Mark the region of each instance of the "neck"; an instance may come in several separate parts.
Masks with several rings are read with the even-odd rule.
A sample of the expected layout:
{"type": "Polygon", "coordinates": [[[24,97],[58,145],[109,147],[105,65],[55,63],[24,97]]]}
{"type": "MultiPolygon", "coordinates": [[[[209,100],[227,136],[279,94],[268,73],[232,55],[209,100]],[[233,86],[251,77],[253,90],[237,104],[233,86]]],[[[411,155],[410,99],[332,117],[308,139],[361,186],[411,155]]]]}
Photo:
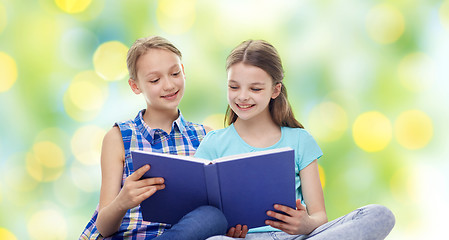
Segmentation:
{"type": "Polygon", "coordinates": [[[179,116],[177,107],[176,109],[170,109],[164,110],[158,109],[154,109],[148,106],[144,114],[143,118],[146,124],[153,129],[161,129],[168,133],[170,133],[173,121],[174,122],[179,116]]]}
{"type": "Polygon", "coordinates": [[[269,112],[265,113],[267,114],[260,115],[252,119],[247,120],[243,120],[238,117],[234,123],[234,126],[240,135],[244,135],[264,138],[264,137],[268,133],[272,134],[274,132],[280,132],[280,127],[273,120],[269,112]]]}
{"type": "Polygon", "coordinates": [[[246,120],[242,120],[238,118],[234,124],[234,126],[241,139],[251,146],[259,148],[264,148],[272,146],[277,143],[280,139],[282,134],[280,126],[274,123],[271,117],[267,118],[257,118],[257,121],[246,120]]]}

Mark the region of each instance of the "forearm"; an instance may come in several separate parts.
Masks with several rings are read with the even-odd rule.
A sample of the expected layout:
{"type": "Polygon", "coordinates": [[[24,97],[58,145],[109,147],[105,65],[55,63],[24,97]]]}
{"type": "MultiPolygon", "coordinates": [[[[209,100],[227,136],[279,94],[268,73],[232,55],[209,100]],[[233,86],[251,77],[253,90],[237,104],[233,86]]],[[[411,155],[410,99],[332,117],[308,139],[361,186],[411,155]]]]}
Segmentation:
{"type": "Polygon", "coordinates": [[[310,232],[309,233],[316,229],[318,227],[327,222],[328,222],[328,220],[327,215],[325,211],[321,211],[323,212],[317,212],[311,215],[309,215],[311,221],[309,227],[310,232]]]}
{"type": "Polygon", "coordinates": [[[96,225],[98,230],[103,237],[107,237],[113,234],[118,231],[122,222],[123,218],[125,215],[127,211],[127,209],[123,209],[118,206],[115,201],[111,202],[111,203],[100,210],[99,211],[98,216],[96,221],[96,225]]]}

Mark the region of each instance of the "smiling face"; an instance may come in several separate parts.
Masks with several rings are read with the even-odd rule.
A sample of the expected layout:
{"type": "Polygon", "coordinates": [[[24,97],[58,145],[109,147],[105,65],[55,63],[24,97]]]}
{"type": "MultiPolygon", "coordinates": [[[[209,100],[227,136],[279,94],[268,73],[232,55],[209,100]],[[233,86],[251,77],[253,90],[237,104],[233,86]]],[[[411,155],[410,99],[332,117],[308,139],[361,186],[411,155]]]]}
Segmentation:
{"type": "Polygon", "coordinates": [[[240,120],[251,120],[262,117],[270,117],[270,115],[268,107],[270,100],[276,98],[280,92],[280,85],[273,86],[273,81],[270,75],[260,68],[250,65],[242,63],[237,63],[228,68],[228,102],[230,107],[237,115],[240,120]]]}
{"type": "Polygon", "coordinates": [[[183,66],[179,57],[175,54],[167,50],[159,49],[149,49],[146,53],[139,57],[136,64],[137,72],[137,79],[130,79],[129,83],[133,91],[137,94],[142,93],[147,103],[147,107],[156,110],[176,110],[183,96],[185,83],[185,76],[183,66]]]}

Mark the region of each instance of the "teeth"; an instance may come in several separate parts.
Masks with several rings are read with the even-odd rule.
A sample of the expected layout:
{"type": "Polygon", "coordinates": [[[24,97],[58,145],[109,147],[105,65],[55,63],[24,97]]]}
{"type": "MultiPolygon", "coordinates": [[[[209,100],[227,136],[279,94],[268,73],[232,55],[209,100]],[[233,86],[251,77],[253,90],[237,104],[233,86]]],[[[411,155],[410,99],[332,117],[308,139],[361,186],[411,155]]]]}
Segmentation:
{"type": "Polygon", "coordinates": [[[178,92],[175,92],[175,93],[163,96],[165,98],[173,96],[178,92]]]}
{"type": "Polygon", "coordinates": [[[252,107],[252,105],[237,105],[241,108],[248,108],[252,107]]]}

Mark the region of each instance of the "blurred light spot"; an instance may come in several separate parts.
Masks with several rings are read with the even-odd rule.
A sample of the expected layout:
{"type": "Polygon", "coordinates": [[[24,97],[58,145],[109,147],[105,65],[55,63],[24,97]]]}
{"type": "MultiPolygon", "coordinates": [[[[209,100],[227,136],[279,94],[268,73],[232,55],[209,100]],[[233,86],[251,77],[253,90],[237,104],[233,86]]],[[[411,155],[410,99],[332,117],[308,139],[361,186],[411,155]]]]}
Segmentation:
{"type": "Polygon", "coordinates": [[[343,134],[346,130],[348,126],[348,121],[346,113],[343,108],[339,105],[333,102],[325,102],[316,106],[311,112],[309,116],[309,122],[308,126],[313,136],[322,141],[328,142],[338,140],[343,134]]]}
{"type": "Polygon", "coordinates": [[[442,23],[449,32],[449,0],[447,0],[443,2],[439,10],[439,16],[442,23]]]}
{"type": "Polygon", "coordinates": [[[420,217],[424,226],[422,226],[427,232],[431,231],[431,235],[427,233],[422,239],[442,239],[441,236],[445,236],[442,229],[447,229],[447,217],[449,213],[449,208],[447,207],[448,197],[448,188],[447,173],[441,170],[440,166],[435,166],[426,162],[421,162],[414,166],[415,176],[419,176],[419,181],[416,181],[417,185],[412,187],[418,191],[418,205],[422,213],[419,217],[420,217]]]}
{"type": "Polygon", "coordinates": [[[431,118],[423,112],[419,110],[412,110],[401,113],[395,122],[395,136],[398,142],[404,147],[408,149],[417,149],[425,147],[429,142],[432,138],[433,134],[433,124],[431,118]]]}
{"type": "Polygon", "coordinates": [[[389,143],[392,137],[392,127],[390,121],[381,113],[372,111],[364,113],[357,117],[353,125],[353,137],[356,144],[362,149],[368,152],[374,152],[383,150],[389,143]]]}
{"type": "Polygon", "coordinates": [[[373,66],[375,65],[372,57],[361,51],[349,51],[344,54],[338,55],[338,61],[334,61],[333,67],[333,77],[337,82],[334,84],[338,84],[339,88],[351,92],[359,92],[370,88],[372,85],[373,78],[369,76],[374,76],[375,71],[373,66]],[[360,81],[360,79],[364,79],[364,81],[360,81]]]}
{"type": "Polygon", "coordinates": [[[67,225],[65,220],[62,214],[55,210],[47,209],[49,210],[41,210],[37,212],[32,215],[28,222],[28,232],[32,239],[37,240],[60,239],[66,239],[67,231],[67,225]]]}
{"type": "Polygon", "coordinates": [[[326,184],[326,178],[324,170],[321,165],[318,164],[318,168],[320,180],[321,182],[322,188],[324,188],[326,184]]]}
{"type": "MultiPolygon", "coordinates": [[[[2,177],[4,177],[4,181],[5,185],[8,189],[8,192],[13,192],[24,193],[29,192],[35,189],[39,182],[28,174],[26,164],[26,156],[25,152],[20,154],[16,154],[11,157],[7,159],[6,164],[2,166],[8,171],[2,171],[2,177]]],[[[19,194],[9,194],[8,197],[16,195],[21,195],[19,194]]]]}
{"type": "MultiPolygon", "coordinates": [[[[372,187],[374,182],[376,182],[375,171],[372,166],[368,165],[370,161],[367,161],[366,156],[363,155],[364,161],[353,161],[354,163],[349,167],[345,170],[344,176],[346,184],[345,186],[349,189],[356,191],[356,192],[365,191],[371,187],[372,187]]],[[[358,159],[362,158],[362,157],[351,154],[346,156],[349,159],[358,159]]]]}
{"type": "Polygon", "coordinates": [[[102,92],[101,86],[96,85],[92,82],[88,81],[78,81],[74,82],[70,85],[69,92],[72,102],[79,108],[83,110],[92,110],[101,108],[103,104],[103,98],[101,94],[96,94],[102,92]]]}
{"type": "Polygon", "coordinates": [[[392,6],[385,4],[381,4],[371,9],[367,16],[367,29],[369,34],[373,40],[379,43],[386,44],[392,43],[399,39],[403,33],[405,28],[405,21],[402,13],[392,6]]]}
{"type": "Polygon", "coordinates": [[[78,129],[74,134],[71,141],[71,148],[73,153],[77,160],[86,165],[92,165],[99,164],[100,162],[101,151],[102,141],[106,133],[105,129],[92,125],[87,125],[89,126],[84,126],[78,129]]]}
{"type": "Polygon", "coordinates": [[[26,161],[27,170],[30,175],[35,179],[39,181],[45,182],[54,181],[60,177],[64,170],[65,162],[65,158],[64,153],[60,147],[54,143],[47,141],[42,141],[44,142],[39,142],[34,145],[31,152],[27,154],[26,161]]]}
{"type": "Polygon", "coordinates": [[[63,61],[73,67],[80,69],[86,69],[91,68],[91,56],[94,51],[98,45],[98,40],[94,33],[84,28],[74,28],[76,29],[71,29],[63,33],[60,44],[60,51],[59,51],[62,56],[63,61]]]}
{"type": "Polygon", "coordinates": [[[86,121],[91,120],[96,117],[104,104],[108,95],[108,84],[93,71],[84,71],[75,76],[65,94],[63,100],[65,109],[68,115],[74,119],[80,121],[86,121]]]}
{"type": "Polygon", "coordinates": [[[62,129],[58,127],[51,127],[42,130],[37,134],[35,138],[35,142],[47,141],[54,142],[55,142],[61,145],[59,145],[62,149],[66,149],[67,146],[63,145],[64,144],[69,142],[69,137],[66,132],[62,129]]]}
{"type": "Polygon", "coordinates": [[[17,70],[17,66],[15,60],[8,55],[2,52],[0,52],[0,92],[4,92],[9,90],[13,85],[16,81],[18,74],[17,70]]]}
{"type": "Polygon", "coordinates": [[[412,53],[403,58],[399,64],[398,71],[399,78],[401,83],[408,89],[412,91],[418,91],[423,90],[428,87],[432,85],[435,80],[436,76],[436,68],[435,64],[430,57],[422,53],[412,53]]]}
{"type": "Polygon", "coordinates": [[[70,169],[71,178],[75,186],[76,186],[80,189],[85,192],[95,192],[100,190],[101,178],[101,172],[100,165],[86,165],[82,164],[78,161],[74,161],[70,169]]]}
{"type": "Polygon", "coordinates": [[[7,17],[6,10],[2,4],[0,2],[0,35],[6,26],[7,24],[7,17]]]}
{"type": "Polygon", "coordinates": [[[91,4],[91,0],[55,0],[56,5],[62,10],[68,13],[78,13],[82,12],[91,4]]]}
{"type": "Polygon", "coordinates": [[[191,29],[195,21],[196,15],[195,10],[196,0],[160,0],[158,5],[157,12],[157,19],[158,23],[163,30],[171,34],[181,34],[186,32],[191,29]]]}
{"type": "Polygon", "coordinates": [[[0,239],[5,240],[17,240],[16,236],[12,233],[6,229],[4,228],[0,228],[0,239]]]}
{"type": "MultiPolygon", "coordinates": [[[[280,36],[280,30],[279,26],[283,26],[286,29],[298,29],[298,22],[299,16],[306,16],[310,13],[310,9],[305,7],[303,1],[293,1],[254,0],[246,1],[233,0],[229,1],[213,1],[213,8],[202,3],[197,6],[201,13],[200,17],[204,18],[204,12],[206,12],[207,21],[198,21],[198,25],[203,25],[214,34],[214,40],[220,42],[220,44],[231,48],[235,47],[235,44],[240,42],[244,39],[253,38],[271,38],[280,36]]],[[[319,36],[312,46],[320,49],[319,43],[332,38],[324,36],[319,36]]],[[[301,56],[304,56],[304,52],[298,49],[300,47],[296,45],[295,51],[301,52],[301,56]]],[[[313,34],[304,34],[308,36],[301,36],[301,40],[313,34]]],[[[312,28],[317,29],[318,24],[312,28]]],[[[305,43],[301,41],[301,46],[305,43]]]]}
{"type": "Polygon", "coordinates": [[[225,115],[223,114],[212,114],[214,115],[209,115],[203,122],[202,124],[206,126],[208,126],[215,130],[216,129],[220,129],[224,128],[224,119],[225,115]]]}
{"type": "Polygon", "coordinates": [[[64,206],[70,208],[75,208],[79,206],[81,206],[86,202],[88,198],[86,198],[84,193],[81,193],[80,189],[76,186],[69,175],[63,175],[58,180],[54,182],[53,189],[54,194],[59,202],[60,203],[64,206]]]}
{"type": "Polygon", "coordinates": [[[420,186],[419,181],[420,174],[416,172],[411,168],[403,167],[395,172],[390,181],[390,185],[392,194],[396,201],[402,204],[417,204],[420,198],[419,196],[420,194],[417,187],[420,186]]]}
{"type": "Polygon", "coordinates": [[[116,41],[111,41],[102,44],[98,47],[94,54],[93,58],[93,62],[96,73],[104,79],[110,81],[115,81],[123,79],[128,73],[127,70],[126,60],[128,49],[125,45],[120,42],[116,41]]]}
{"type": "MultiPolygon", "coordinates": [[[[45,84],[42,90],[53,87],[56,85],[45,79],[55,72],[62,72],[67,70],[58,61],[57,55],[58,49],[57,47],[60,40],[60,34],[65,25],[65,20],[60,19],[54,13],[48,12],[42,12],[38,5],[25,5],[27,9],[16,9],[20,14],[14,18],[14,24],[10,38],[11,48],[15,50],[19,59],[20,56],[20,67],[19,72],[23,72],[26,89],[31,89],[38,84],[45,84]],[[25,32],[28,40],[25,45],[22,41],[25,32]],[[39,79],[39,83],[35,82],[39,79]]],[[[33,1],[34,4],[39,1],[33,1]]]]}

